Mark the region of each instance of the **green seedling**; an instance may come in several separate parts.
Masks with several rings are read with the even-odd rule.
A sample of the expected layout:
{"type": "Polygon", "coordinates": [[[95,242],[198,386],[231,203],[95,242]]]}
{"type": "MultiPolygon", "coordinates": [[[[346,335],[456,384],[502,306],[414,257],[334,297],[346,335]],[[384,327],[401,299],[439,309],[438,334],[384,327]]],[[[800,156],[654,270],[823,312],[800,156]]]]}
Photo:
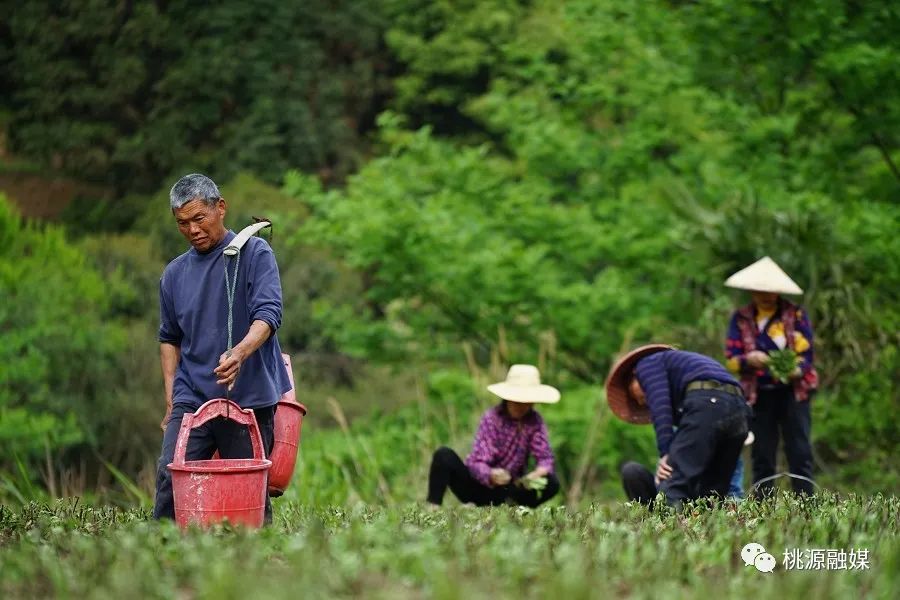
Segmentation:
{"type": "Polygon", "coordinates": [[[535,491],[541,491],[546,488],[548,481],[546,477],[542,477],[528,478],[526,477],[521,480],[524,487],[527,489],[535,491]]]}
{"type": "Polygon", "coordinates": [[[788,383],[800,362],[800,358],[795,351],[789,348],[780,350],[776,350],[769,353],[768,369],[774,378],[784,383],[788,383]]]}

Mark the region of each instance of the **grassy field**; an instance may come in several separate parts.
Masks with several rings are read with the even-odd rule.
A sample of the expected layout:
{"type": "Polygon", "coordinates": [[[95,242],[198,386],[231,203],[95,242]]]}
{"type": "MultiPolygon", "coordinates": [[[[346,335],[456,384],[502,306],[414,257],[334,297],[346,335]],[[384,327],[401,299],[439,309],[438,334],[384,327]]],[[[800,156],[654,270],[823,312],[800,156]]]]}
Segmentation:
{"type": "Polygon", "coordinates": [[[384,508],[369,506],[309,508],[287,501],[276,503],[276,525],[260,532],[222,529],[181,533],[172,523],[152,523],[145,511],[90,507],[71,502],[52,505],[32,504],[17,510],[0,507],[0,597],[158,598],[339,597],[411,598],[594,598],[626,596],[644,598],[716,596],[729,597],[895,598],[900,585],[900,499],[826,496],[802,502],[783,497],[771,504],[746,503],[715,508],[694,507],[681,515],[622,504],[594,505],[575,513],[559,507],[531,511],[509,507],[477,509],[459,507],[430,512],[417,505],[384,508]],[[790,549],[868,550],[869,570],[784,570],[784,552],[790,549]],[[762,573],[740,560],[740,549],[749,542],[761,543],[779,561],[773,573],[762,573]]]}

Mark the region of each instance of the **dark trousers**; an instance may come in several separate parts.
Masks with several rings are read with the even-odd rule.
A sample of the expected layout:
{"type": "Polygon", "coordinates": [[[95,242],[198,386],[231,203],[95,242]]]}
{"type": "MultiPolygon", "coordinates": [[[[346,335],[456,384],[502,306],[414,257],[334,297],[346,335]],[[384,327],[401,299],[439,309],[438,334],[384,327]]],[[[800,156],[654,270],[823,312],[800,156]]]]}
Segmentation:
{"type": "Polygon", "coordinates": [[[652,472],[642,465],[632,461],[623,464],[621,468],[621,475],[623,487],[626,495],[629,501],[637,501],[643,504],[650,505],[657,494],[657,488],[654,481],[654,476],[652,472]]]}
{"type": "MultiPolygon", "coordinates": [[[[248,427],[220,416],[191,431],[185,453],[185,460],[209,460],[218,449],[222,459],[253,458],[253,453],[248,427]]],[[[173,461],[176,443],[184,414],[192,411],[182,406],[174,406],[164,433],[161,453],[157,469],[156,494],[153,512],[154,519],[168,518],[174,520],[175,514],[172,487],[172,477],[167,465],[173,461]]],[[[272,406],[254,410],[262,438],[266,457],[270,456],[274,443],[274,417],[276,406],[272,406]]],[[[272,519],[271,503],[267,493],[265,508],[265,523],[271,523],[272,519]]]]}
{"type": "Polygon", "coordinates": [[[687,393],[683,403],[681,419],[669,449],[668,462],[672,469],[672,475],[660,483],[660,490],[665,494],[667,503],[671,505],[679,505],[684,501],[712,495],[725,497],[745,439],[749,429],[750,410],[742,396],[730,394],[717,390],[695,390],[687,393]]]}
{"type": "Polygon", "coordinates": [[[558,493],[561,484],[553,473],[547,475],[547,486],[540,492],[519,487],[511,483],[505,486],[489,487],[485,486],[473,477],[468,468],[454,451],[447,447],[441,447],[434,453],[430,469],[427,501],[440,506],[448,486],[462,503],[473,503],[478,506],[498,505],[510,500],[516,504],[535,508],[548,500],[558,493]]]}
{"type": "MultiPolygon", "coordinates": [[[[789,470],[793,474],[813,479],[813,459],[811,441],[810,401],[796,402],[791,388],[784,387],[770,390],[759,390],[756,404],[753,408],[753,428],[755,441],[752,447],[753,477],[754,483],[775,474],[779,436],[783,439],[789,470]]],[[[792,477],[792,486],[796,493],[813,494],[813,483],[792,477]]],[[[770,480],[759,485],[758,492],[763,495],[772,493],[775,482],[770,480]]]]}
{"type": "MultiPolygon", "coordinates": [[[[628,461],[621,466],[621,478],[624,491],[629,501],[637,501],[643,504],[651,505],[658,491],[654,479],[654,474],[641,464],[633,461],[628,461]]],[[[740,483],[743,473],[742,461],[739,459],[732,477],[728,493],[728,497],[739,499],[744,497],[743,489],[740,483]]]]}

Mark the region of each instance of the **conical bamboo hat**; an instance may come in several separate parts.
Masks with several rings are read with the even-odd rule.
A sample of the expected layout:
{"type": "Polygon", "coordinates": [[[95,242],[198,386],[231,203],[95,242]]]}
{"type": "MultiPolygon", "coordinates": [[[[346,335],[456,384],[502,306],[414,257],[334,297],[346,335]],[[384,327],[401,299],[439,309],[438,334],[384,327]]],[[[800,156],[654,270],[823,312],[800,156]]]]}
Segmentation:
{"type": "Polygon", "coordinates": [[[784,294],[802,294],[803,291],[770,257],[766,256],[732,275],[725,282],[725,286],[733,288],[753,291],[770,292],[784,294]]]}

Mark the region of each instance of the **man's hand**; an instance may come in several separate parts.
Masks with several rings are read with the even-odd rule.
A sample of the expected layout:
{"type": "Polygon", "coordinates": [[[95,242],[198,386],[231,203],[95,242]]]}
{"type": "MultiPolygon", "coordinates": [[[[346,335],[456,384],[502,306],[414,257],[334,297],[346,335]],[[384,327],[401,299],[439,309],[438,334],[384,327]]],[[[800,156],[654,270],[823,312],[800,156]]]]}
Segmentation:
{"type": "Polygon", "coordinates": [[[173,408],[171,397],[172,396],[168,396],[166,400],[166,411],[164,416],[160,424],[161,428],[165,433],[167,425],[170,419],[173,408]]]}
{"type": "Polygon", "coordinates": [[[671,477],[672,473],[672,469],[668,462],[668,453],[659,459],[655,476],[655,481],[657,485],[661,482],[671,477]]]}
{"type": "Polygon", "coordinates": [[[172,412],[173,394],[173,384],[175,375],[180,359],[180,347],[169,343],[160,343],[160,356],[164,387],[166,412],[161,424],[161,428],[165,431],[167,424],[172,412]]]}
{"type": "Polygon", "coordinates": [[[220,385],[227,385],[229,392],[233,387],[234,383],[239,373],[242,364],[244,360],[244,356],[237,346],[231,350],[224,353],[220,356],[218,367],[213,371],[218,377],[216,383],[220,385]]]}
{"type": "Polygon", "coordinates": [[[230,350],[220,355],[219,366],[213,371],[218,377],[216,384],[227,385],[230,392],[239,373],[242,363],[258,349],[269,337],[273,331],[266,322],[258,319],[252,322],[249,330],[243,339],[230,350]]]}
{"type": "Polygon", "coordinates": [[[746,354],[745,358],[748,365],[753,368],[757,369],[761,369],[768,363],[770,358],[768,354],[757,349],[746,354]]]}
{"type": "Polygon", "coordinates": [[[511,477],[510,473],[506,470],[501,468],[492,468],[490,474],[490,480],[492,484],[499,486],[507,485],[511,481],[511,477]]]}

